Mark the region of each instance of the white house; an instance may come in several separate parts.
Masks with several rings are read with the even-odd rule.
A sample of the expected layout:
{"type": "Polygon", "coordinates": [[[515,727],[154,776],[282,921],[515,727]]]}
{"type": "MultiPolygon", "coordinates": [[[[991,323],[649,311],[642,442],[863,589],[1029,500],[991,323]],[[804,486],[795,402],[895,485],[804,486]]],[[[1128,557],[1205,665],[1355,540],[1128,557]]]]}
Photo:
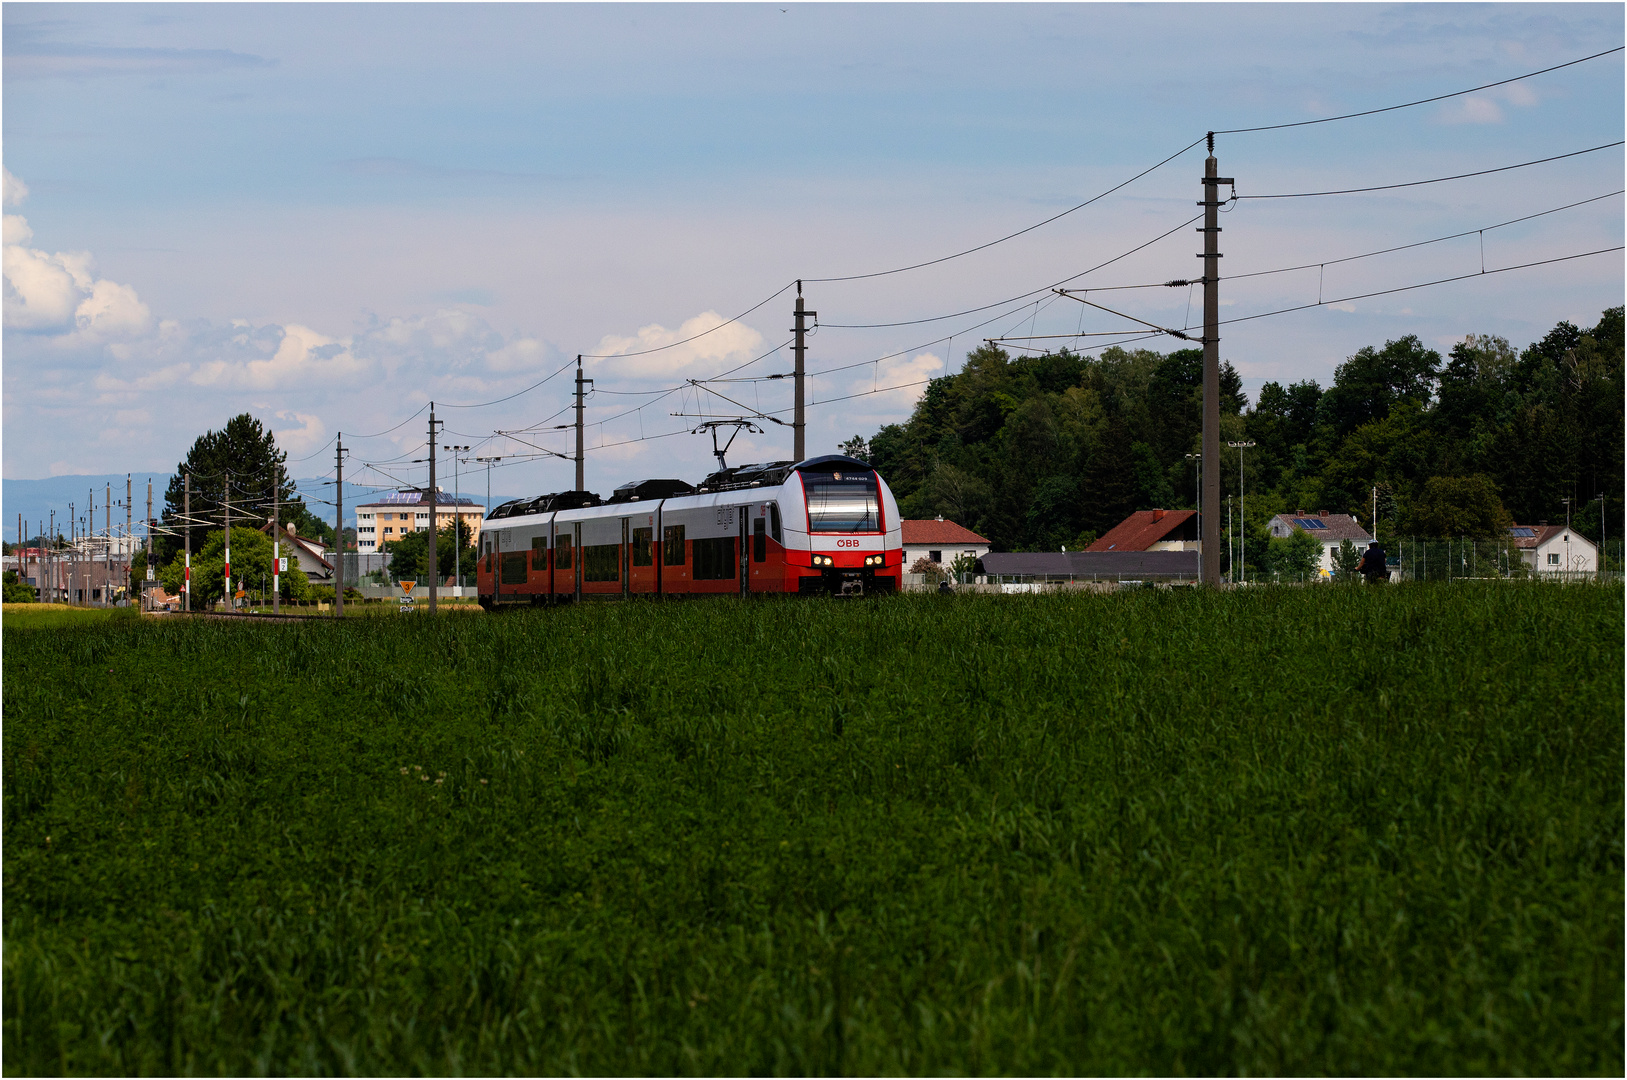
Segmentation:
{"type": "Polygon", "coordinates": [[[1598,547],[1585,537],[1561,525],[1550,525],[1543,522],[1536,526],[1514,526],[1510,528],[1510,535],[1528,567],[1539,573],[1596,573],[1599,568],[1598,547]]]}
{"type": "Polygon", "coordinates": [[[320,545],[298,535],[295,525],[285,523],[280,535],[273,535],[271,521],[267,522],[260,530],[278,542],[280,555],[290,559],[290,566],[296,566],[305,573],[310,583],[318,585],[332,585],[334,577],[333,565],[320,545]]]}
{"type": "Polygon", "coordinates": [[[906,571],[922,556],[948,569],[958,557],[965,555],[974,560],[980,558],[991,550],[992,546],[988,540],[952,521],[947,521],[940,516],[935,519],[923,520],[901,520],[902,541],[904,550],[904,567],[906,571]]]}
{"type": "MultiPolygon", "coordinates": [[[[408,533],[428,528],[430,508],[428,495],[420,489],[407,489],[388,494],[357,507],[357,549],[363,554],[380,552],[384,543],[400,539],[408,533]]],[[[461,517],[470,532],[472,540],[477,542],[485,512],[484,508],[468,497],[451,498],[442,489],[436,503],[437,525],[443,529],[449,526],[454,516],[461,517]]]]}
{"type": "Polygon", "coordinates": [[[1270,535],[1276,538],[1288,538],[1296,531],[1304,532],[1318,541],[1322,548],[1319,567],[1325,574],[1332,574],[1335,565],[1334,560],[1342,542],[1348,539],[1359,552],[1365,549],[1372,539],[1351,514],[1330,514],[1320,511],[1315,516],[1299,511],[1295,515],[1279,514],[1270,519],[1268,524],[1270,535]]]}

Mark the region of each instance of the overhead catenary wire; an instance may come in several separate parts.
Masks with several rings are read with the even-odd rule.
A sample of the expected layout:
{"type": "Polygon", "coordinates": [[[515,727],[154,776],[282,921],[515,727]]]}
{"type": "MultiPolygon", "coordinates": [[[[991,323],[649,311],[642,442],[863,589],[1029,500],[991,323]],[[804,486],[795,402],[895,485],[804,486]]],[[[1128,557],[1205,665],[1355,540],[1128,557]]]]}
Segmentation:
{"type": "Polygon", "coordinates": [[[1004,306],[1049,291],[1054,288],[1105,268],[1170,236],[1196,221],[1200,220],[1203,215],[1199,214],[1180,223],[1163,233],[1137,246],[1092,267],[1046,285],[1000,301],[939,316],[885,323],[853,324],[820,323],[821,326],[835,329],[873,329],[925,324],[977,313],[991,308],[1004,306]]]}
{"type": "Polygon", "coordinates": [[[1215,130],[1213,134],[1239,134],[1278,130],[1322,124],[1380,114],[1445,100],[1513,83],[1580,64],[1622,51],[1626,46],[1618,46],[1594,54],[1520,75],[1467,89],[1420,99],[1400,104],[1317,119],[1235,129],[1215,130]]]}
{"type": "MultiPolygon", "coordinates": [[[[1383,113],[1448,99],[1511,83],[1568,67],[1622,51],[1622,47],[1616,47],[1571,61],[1463,90],[1385,107],[1311,120],[1233,129],[1217,129],[1216,134],[1238,134],[1292,128],[1351,119],[1383,113]]],[[[1144,170],[1120,184],[1043,221],[981,245],[935,259],[887,270],[869,273],[820,278],[809,278],[804,280],[815,283],[860,280],[891,275],[942,263],[980,251],[1020,236],[1058,220],[1111,194],[1189,151],[1199,143],[1200,139],[1144,170]]],[[[1621,140],[1588,149],[1508,166],[1417,181],[1396,184],[1376,185],[1371,187],[1319,192],[1308,192],[1262,195],[1239,195],[1240,199],[1299,198],[1361,193],[1417,186],[1502,172],[1582,155],[1604,149],[1622,145],[1621,140]]],[[[1001,307],[1027,298],[1083,276],[1108,264],[1102,265],[1069,277],[1042,289],[1037,289],[1010,299],[949,314],[924,319],[872,324],[822,324],[839,329],[868,329],[921,324],[978,313],[997,307],[1001,307]]],[[[744,318],[767,304],[790,288],[789,283],[772,295],[733,318],[725,321],[695,335],[652,348],[612,354],[583,354],[598,359],[614,359],[625,356],[637,356],[655,353],[695,341],[744,318]]],[[[1231,279],[1264,275],[1308,268],[1313,265],[1322,267],[1330,263],[1348,261],[1443,241],[1478,232],[1483,236],[1484,231],[1526,220],[1539,214],[1500,223],[1481,230],[1471,230],[1434,239],[1344,258],[1336,260],[1327,260],[1322,263],[1308,264],[1246,274],[1232,275],[1231,279]]],[[[569,368],[567,364],[544,378],[518,391],[489,401],[472,403],[441,403],[448,408],[479,408],[503,403],[521,396],[537,388],[569,368]]],[[[648,396],[654,399],[634,409],[628,410],[600,422],[604,424],[637,412],[642,417],[642,410],[671,394],[677,388],[662,388],[658,390],[621,392],[607,390],[606,393],[624,393],[630,396],[648,396]]],[[[359,440],[381,437],[398,430],[421,414],[428,407],[427,403],[418,410],[397,424],[381,431],[367,434],[352,434],[350,438],[359,440]]],[[[812,375],[824,374],[849,368],[878,364],[883,360],[911,350],[902,350],[884,357],[808,373],[812,375]]],[[[1547,260],[1490,270],[1484,273],[1499,273],[1566,259],[1547,260]]],[[[1381,294],[1382,292],[1353,297],[1325,300],[1320,297],[1316,307],[1381,294]]],[[[299,458],[292,459],[292,463],[309,460],[324,452],[333,443],[331,439],[316,451],[299,458]]],[[[1462,278],[1446,278],[1436,281],[1402,288],[1419,288],[1462,278]]],[[[1005,312],[977,325],[981,326],[1014,313],[1005,312]]],[[[1129,336],[1134,332],[1112,332],[1102,336],[1120,337],[1129,336]]],[[[1102,290],[1135,288],[1139,286],[1098,286],[1102,290]]],[[[1615,249],[1600,249],[1602,251],[1564,258],[1578,258],[1615,249]]],[[[721,373],[707,382],[725,379],[729,373],[721,373]]],[[[1031,319],[1036,319],[1041,306],[1035,304],[1031,319]]],[[[1190,223],[1190,221],[1171,229],[1169,235],[1190,223]]],[[[750,381],[765,381],[776,376],[764,376],[750,381]]],[[[495,436],[470,436],[470,438],[481,438],[488,441],[495,436]]],[[[935,344],[946,339],[939,338],[919,348],[935,344]]],[[[1574,203],[1558,209],[1565,209],[1583,203],[1574,203]]],[[[1037,340],[1039,335],[1031,335],[1030,340],[1037,340]]],[[[1022,305],[1025,311],[1030,305],[1026,303],[1022,305]]],[[[755,359],[740,367],[754,363],[755,359]]],[[[376,464],[392,464],[387,461],[376,464]]],[[[967,332],[960,329],[956,334],[967,332]]],[[[768,355],[784,346],[779,346],[768,355]]],[[[953,335],[949,335],[947,339],[952,340],[953,335]]],[[[1148,243],[1156,242],[1159,237],[1148,243]]],[[[1480,275],[1463,275],[1467,277],[1480,275]]],[[[737,367],[730,372],[741,369],[737,367]]],[[[1235,319],[1226,322],[1240,321],[1235,319]]],[[[1252,318],[1261,316],[1247,316],[1252,318]]],[[[1549,213],[1556,211],[1543,211],[1549,213]]]]}
{"type": "Polygon", "coordinates": [[[1421,186],[1504,172],[1593,153],[1601,150],[1625,145],[1623,139],[1585,149],[1506,166],[1422,180],[1348,189],[1260,195],[1234,194],[1233,200],[1252,200],[1306,198],[1363,193],[1421,186]]]}
{"type": "Polygon", "coordinates": [[[1249,315],[1220,320],[1221,325],[1231,324],[1379,296],[1418,289],[1540,266],[1554,264],[1624,250],[1624,244],[1590,251],[1453,276],[1430,281],[1336,298],[1249,315]]]}

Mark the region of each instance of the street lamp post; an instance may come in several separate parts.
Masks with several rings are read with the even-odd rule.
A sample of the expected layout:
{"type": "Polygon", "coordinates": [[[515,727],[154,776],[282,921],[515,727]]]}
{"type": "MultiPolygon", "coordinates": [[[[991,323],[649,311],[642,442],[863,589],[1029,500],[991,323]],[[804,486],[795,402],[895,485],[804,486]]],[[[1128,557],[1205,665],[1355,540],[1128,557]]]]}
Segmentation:
{"type": "Polygon", "coordinates": [[[1200,551],[1201,553],[1202,523],[1202,455],[1189,453],[1184,456],[1189,460],[1196,460],[1195,499],[1197,534],[1199,538],[1200,551]]]}
{"type": "Polygon", "coordinates": [[[455,578],[458,589],[462,589],[461,574],[461,527],[463,523],[458,475],[458,464],[460,460],[455,455],[471,450],[471,446],[443,445],[442,449],[454,454],[454,546],[455,578]]]}
{"type": "Polygon", "coordinates": [[[1239,448],[1239,490],[1238,494],[1239,542],[1239,560],[1240,580],[1246,581],[1246,522],[1244,488],[1244,466],[1243,451],[1256,445],[1255,441],[1228,442],[1228,446],[1239,448]]]}

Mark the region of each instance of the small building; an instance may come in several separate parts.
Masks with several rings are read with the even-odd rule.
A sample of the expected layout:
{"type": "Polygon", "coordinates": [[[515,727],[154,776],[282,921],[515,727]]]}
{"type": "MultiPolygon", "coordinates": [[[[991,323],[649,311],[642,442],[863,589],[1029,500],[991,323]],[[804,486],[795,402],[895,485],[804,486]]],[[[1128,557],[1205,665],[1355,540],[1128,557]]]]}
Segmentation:
{"type": "Polygon", "coordinates": [[[1562,525],[1552,525],[1542,522],[1535,526],[1511,526],[1509,533],[1527,567],[1540,574],[1572,573],[1589,574],[1596,573],[1599,568],[1598,548],[1591,540],[1562,525]]]}
{"type": "Polygon", "coordinates": [[[1161,509],[1134,512],[1122,522],[1086,548],[1087,552],[1190,551],[1200,551],[1196,512],[1188,510],[1168,511],[1161,509]]]}
{"type": "Polygon", "coordinates": [[[900,520],[904,553],[903,563],[906,571],[922,557],[947,569],[962,555],[976,560],[992,550],[990,541],[954,522],[945,520],[941,515],[932,520],[900,520]]]}
{"type": "Polygon", "coordinates": [[[1318,541],[1322,548],[1318,568],[1325,574],[1331,574],[1335,567],[1335,558],[1342,542],[1348,539],[1359,552],[1366,548],[1373,538],[1350,514],[1330,514],[1322,510],[1313,515],[1306,515],[1302,510],[1293,515],[1279,514],[1269,519],[1268,530],[1273,538],[1288,538],[1296,531],[1304,532],[1318,541]]]}
{"type": "MultiPolygon", "coordinates": [[[[428,493],[421,489],[403,489],[357,506],[357,551],[363,555],[382,551],[382,545],[429,526],[430,500],[428,493]]],[[[469,497],[451,497],[440,489],[435,505],[439,528],[446,528],[455,516],[461,518],[469,530],[472,542],[477,544],[485,512],[484,508],[469,497]]]]}
{"type": "MultiPolygon", "coordinates": [[[[296,527],[292,524],[283,525],[280,535],[273,537],[280,545],[280,554],[290,558],[290,566],[296,566],[304,572],[312,585],[332,585],[334,580],[334,567],[321,546],[306,538],[298,536],[296,527]]],[[[268,521],[260,530],[268,535],[272,536],[272,524],[268,521]]]]}

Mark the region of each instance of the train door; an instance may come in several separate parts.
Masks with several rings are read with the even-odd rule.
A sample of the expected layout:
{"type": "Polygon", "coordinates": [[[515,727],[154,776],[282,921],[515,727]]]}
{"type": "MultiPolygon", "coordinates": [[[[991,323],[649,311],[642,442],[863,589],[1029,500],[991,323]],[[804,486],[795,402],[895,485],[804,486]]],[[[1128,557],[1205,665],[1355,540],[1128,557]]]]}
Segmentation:
{"type": "Polygon", "coordinates": [[[573,525],[573,546],[574,550],[573,565],[573,598],[575,602],[580,603],[582,596],[583,571],[581,546],[582,532],[582,524],[576,521],[573,525]]]}
{"type": "Polygon", "coordinates": [[[750,543],[750,570],[753,591],[782,591],[784,585],[779,579],[779,568],[775,564],[778,560],[771,561],[769,545],[769,523],[766,515],[769,504],[759,504],[752,507],[750,543]]]}
{"type": "Polygon", "coordinates": [[[736,545],[738,552],[739,592],[746,596],[751,590],[751,569],[749,561],[750,523],[753,507],[746,505],[737,508],[738,523],[737,527],[738,537],[736,545]]]}
{"type": "Polygon", "coordinates": [[[655,541],[658,512],[628,518],[628,571],[626,575],[629,593],[635,595],[646,595],[659,591],[659,561],[655,541]]]}
{"type": "Polygon", "coordinates": [[[624,517],[620,519],[621,537],[619,554],[620,562],[620,577],[622,596],[625,600],[630,595],[630,570],[631,566],[630,533],[630,518],[624,517]]]}

